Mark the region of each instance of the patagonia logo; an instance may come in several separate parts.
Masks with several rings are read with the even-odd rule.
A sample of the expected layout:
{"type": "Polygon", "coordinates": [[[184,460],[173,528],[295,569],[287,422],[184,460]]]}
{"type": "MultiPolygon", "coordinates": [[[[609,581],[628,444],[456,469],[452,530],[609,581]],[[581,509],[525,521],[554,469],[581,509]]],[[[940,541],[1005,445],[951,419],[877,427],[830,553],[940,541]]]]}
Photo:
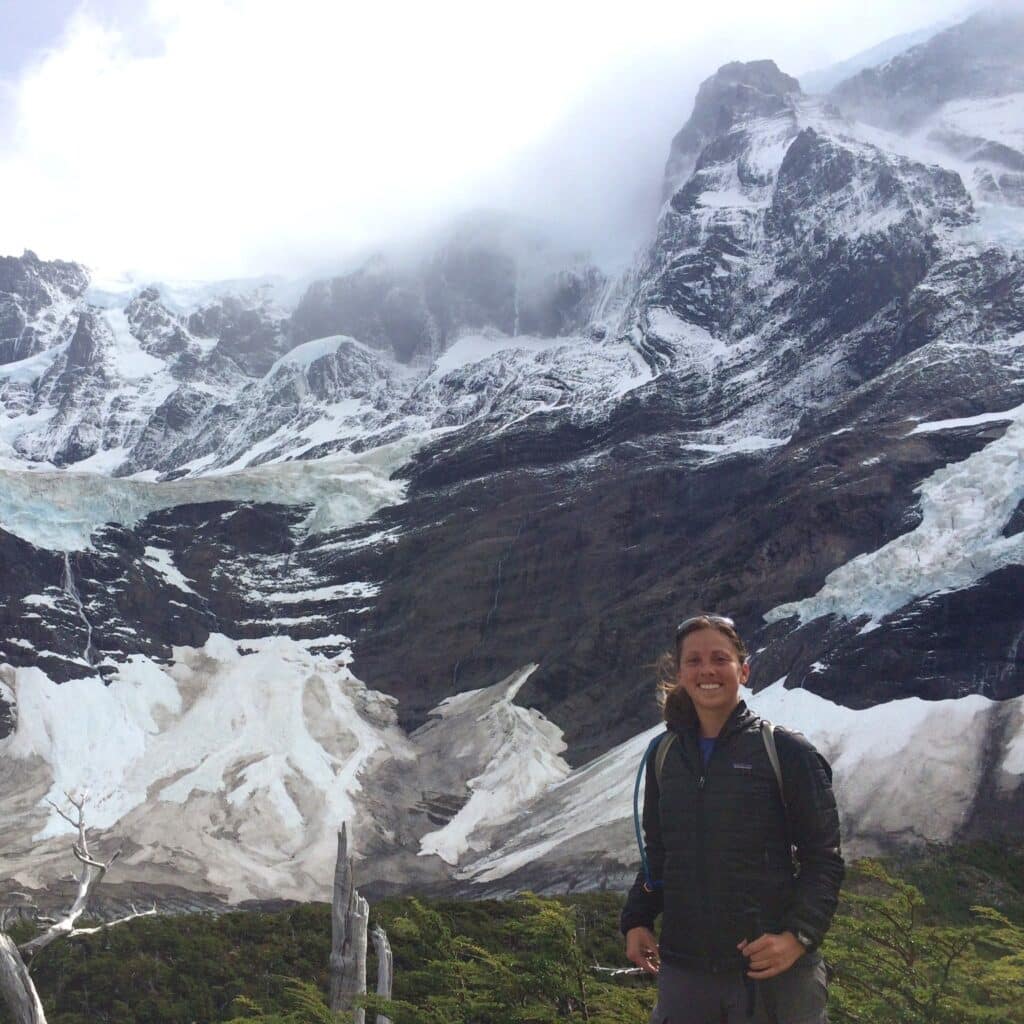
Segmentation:
{"type": "Polygon", "coordinates": [[[732,767],[737,770],[747,772],[753,772],[753,765],[748,763],[733,763],[732,767]]]}

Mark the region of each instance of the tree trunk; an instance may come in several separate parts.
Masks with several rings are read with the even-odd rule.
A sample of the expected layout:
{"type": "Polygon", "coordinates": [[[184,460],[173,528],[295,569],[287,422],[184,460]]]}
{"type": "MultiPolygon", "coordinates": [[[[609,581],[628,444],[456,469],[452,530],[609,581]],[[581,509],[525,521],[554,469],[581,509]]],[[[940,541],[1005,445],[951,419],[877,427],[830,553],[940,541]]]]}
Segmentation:
{"type": "MultiPolygon", "coordinates": [[[[392,995],[393,971],[393,957],[391,947],[385,931],[379,926],[375,926],[372,936],[378,960],[377,995],[390,999],[392,995]]],[[[376,1024],[392,1024],[391,1019],[379,1013],[376,1018],[376,1024]]]]}
{"type": "Polygon", "coordinates": [[[332,1011],[351,1009],[351,1005],[344,1005],[345,979],[348,964],[350,939],[348,913],[352,895],[352,868],[347,851],[347,830],[344,824],[338,835],[338,844],[332,898],[332,944],[330,958],[330,983],[329,1006],[332,1011]]]}
{"type": "MultiPolygon", "coordinates": [[[[357,891],[353,890],[349,919],[352,944],[352,957],[353,969],[350,976],[346,977],[345,994],[348,1000],[345,1008],[353,1008],[356,996],[366,994],[367,933],[368,927],[369,907],[368,902],[359,895],[357,891]]],[[[356,1007],[353,1014],[354,1024],[365,1024],[365,1009],[356,1007]]]]}
{"type": "Polygon", "coordinates": [[[366,960],[369,907],[367,901],[360,897],[353,884],[353,863],[347,851],[347,829],[344,824],[339,834],[332,903],[332,947],[330,959],[330,983],[329,1006],[333,1012],[352,1012],[354,1024],[365,1024],[365,1010],[354,1006],[356,997],[366,993],[366,960]]]}
{"type": "Polygon", "coordinates": [[[14,1024],[46,1024],[45,1014],[37,992],[20,953],[13,941],[4,933],[0,931],[0,995],[12,1016],[14,1024]]]}

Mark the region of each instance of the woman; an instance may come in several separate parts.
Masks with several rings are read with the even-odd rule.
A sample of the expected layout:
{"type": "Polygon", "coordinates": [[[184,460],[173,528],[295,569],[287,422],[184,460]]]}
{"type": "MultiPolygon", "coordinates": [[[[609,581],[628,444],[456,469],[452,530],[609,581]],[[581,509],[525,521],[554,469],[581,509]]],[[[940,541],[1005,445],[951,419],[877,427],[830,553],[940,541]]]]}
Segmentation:
{"type": "Polygon", "coordinates": [[[658,1000],[650,1024],[722,1024],[754,1020],[760,1024],[818,1024],[827,1020],[825,970],[818,948],[834,914],[844,870],[840,849],[839,824],[828,764],[802,735],[763,725],[739,697],[750,672],[746,647],[729,618],[702,614],[684,621],[677,627],[674,652],[662,660],[659,694],[671,740],[652,745],[647,758],[643,816],[646,862],[630,892],[620,920],[629,959],[658,978],[658,1000]],[[658,913],[663,914],[659,944],[652,931],[658,913]],[[779,773],[772,763],[773,738],[779,773]]]}

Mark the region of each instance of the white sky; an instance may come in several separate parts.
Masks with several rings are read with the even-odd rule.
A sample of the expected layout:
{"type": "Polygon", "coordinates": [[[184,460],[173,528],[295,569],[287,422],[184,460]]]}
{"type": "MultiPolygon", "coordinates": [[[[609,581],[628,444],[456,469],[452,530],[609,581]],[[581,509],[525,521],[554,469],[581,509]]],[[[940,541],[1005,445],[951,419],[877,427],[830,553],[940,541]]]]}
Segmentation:
{"type": "MultiPolygon", "coordinates": [[[[151,278],[205,279],[271,273],[293,276],[342,265],[370,247],[430,230],[464,208],[484,205],[515,210],[553,226],[566,241],[612,261],[639,238],[656,202],[670,139],[688,117],[697,84],[727,60],[771,58],[792,75],[829,65],[892,36],[965,12],[965,0],[785,0],[715,4],[621,0],[613,4],[572,0],[366,2],[289,0],[151,0],[127,14],[124,2],[98,0],[61,19],[44,48],[26,43],[23,61],[10,61],[0,85],[0,255],[31,248],[46,258],[71,258],[106,271],[130,271],[151,278]]],[[[0,31],[10,40],[29,30],[39,0],[2,0],[0,31]]]]}

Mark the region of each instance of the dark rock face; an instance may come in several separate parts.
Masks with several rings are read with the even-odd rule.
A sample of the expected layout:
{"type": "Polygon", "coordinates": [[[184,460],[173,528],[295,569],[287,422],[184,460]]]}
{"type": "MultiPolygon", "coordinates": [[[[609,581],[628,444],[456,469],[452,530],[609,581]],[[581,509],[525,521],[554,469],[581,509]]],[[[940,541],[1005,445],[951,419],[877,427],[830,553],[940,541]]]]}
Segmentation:
{"type": "Polygon", "coordinates": [[[151,287],[143,290],[125,307],[125,313],[134,336],[144,340],[143,350],[162,359],[174,360],[187,350],[190,340],[184,325],[163,306],[157,289],[151,287]]]}
{"type": "Polygon", "coordinates": [[[952,593],[942,593],[917,601],[883,620],[877,627],[862,633],[867,616],[859,622],[819,620],[799,629],[772,645],[770,655],[758,662],[755,686],[785,676],[790,685],[800,686],[850,707],[865,708],[891,700],[895,696],[933,700],[979,694],[994,700],[1004,700],[1024,694],[1024,637],[1018,600],[1024,580],[1024,567],[1011,566],[987,576],[975,586],[952,593]],[[819,659],[821,651],[828,651],[826,662],[819,659]]]}
{"type": "Polygon", "coordinates": [[[217,349],[220,354],[234,361],[248,376],[260,376],[267,372],[278,357],[291,348],[293,343],[282,318],[265,307],[244,305],[237,297],[228,296],[193,314],[188,320],[188,328],[194,335],[218,339],[217,349]]]}
{"type": "Polygon", "coordinates": [[[1016,406],[1021,400],[1016,350],[1001,343],[1021,330],[1020,260],[996,248],[966,255],[943,240],[975,216],[970,197],[958,175],[799,125],[796,112],[777,94],[772,134],[789,142],[777,173],[766,174],[751,155],[758,141],[743,115],[727,116],[725,131],[699,147],[689,179],[673,194],[641,273],[634,308],[643,351],[660,372],[651,384],[633,392],[606,417],[581,427],[556,410],[493,438],[478,428],[424,448],[410,465],[410,501],[379,519],[401,538],[383,557],[382,595],[357,635],[357,672],[400,698],[400,712],[411,725],[451,690],[477,687],[518,667],[525,649],[546,652],[520,697],[566,727],[572,762],[579,763],[649,726],[654,718],[652,663],[667,642],[671,620],[700,607],[728,610],[762,653],[755,663],[756,686],[783,678],[854,708],[913,694],[939,700],[978,692],[1001,700],[1024,693],[1019,660],[1010,650],[1023,618],[1014,569],[1000,569],[954,595],[916,599],[862,635],[859,620],[764,623],[765,611],[817,591],[832,570],[919,527],[918,486],[941,466],[965,460],[1000,436],[1005,425],[910,436],[915,420],[938,421],[1016,406]],[[678,437],[759,409],[774,389],[773,415],[786,416],[791,393],[798,413],[791,438],[767,455],[709,461],[680,449],[678,437]],[[687,361],[651,315],[660,309],[735,345],[738,352],[707,378],[687,361]],[[809,392],[796,385],[811,365],[824,368],[809,392]],[[723,208],[716,197],[736,182],[744,194],[723,208]],[[944,338],[942,357],[910,358],[944,338]],[[431,602],[416,599],[424,579],[431,579],[431,602]],[[756,371],[760,391],[740,384],[756,371]],[[979,655],[964,660],[964,643],[979,655]]]}
{"type": "Polygon", "coordinates": [[[1020,60],[1024,49],[1024,15],[1006,9],[980,13],[900,55],[878,68],[868,69],[837,85],[830,95],[845,112],[861,120],[900,130],[913,129],[944,103],[953,99],[1002,95],[1024,90],[1024,66],[1020,60]]]}
{"type": "Polygon", "coordinates": [[[413,278],[398,274],[379,264],[372,264],[347,276],[319,282],[310,287],[293,314],[292,326],[296,340],[301,342],[338,333],[355,337],[376,348],[393,351],[398,359],[408,362],[417,351],[427,354],[441,350],[439,330],[426,303],[423,290],[413,278]]]}
{"type": "Polygon", "coordinates": [[[665,173],[665,199],[672,195],[682,178],[693,165],[694,158],[706,145],[727,135],[736,123],[751,116],[773,117],[788,109],[791,96],[801,92],[799,81],[781,72],[772,60],[734,62],[723,66],[700,86],[691,117],[672,141],[665,173]]]}
{"type": "Polygon", "coordinates": [[[302,506],[253,505],[213,502],[179,507],[151,514],[130,529],[111,525],[95,533],[90,550],[63,555],[40,550],[0,529],[0,573],[8,599],[0,609],[0,659],[15,666],[37,665],[57,682],[98,673],[109,677],[117,663],[139,653],[161,662],[170,659],[172,646],[202,646],[212,632],[223,631],[239,638],[264,635],[278,628],[275,621],[323,615],[303,628],[293,625],[286,630],[293,636],[319,637],[318,627],[332,618],[350,628],[362,598],[324,600],[314,594],[305,602],[287,596],[311,570],[336,578],[329,536],[300,547],[298,528],[311,510],[302,506]],[[187,590],[171,582],[160,572],[153,551],[166,554],[187,581],[187,590]]]}
{"type": "Polygon", "coordinates": [[[14,666],[37,665],[58,682],[91,672],[90,662],[79,659],[86,648],[86,630],[65,587],[65,564],[62,554],[40,550],[0,529],[0,576],[3,580],[6,603],[0,607],[0,647],[2,660],[14,666]]]}
{"type": "MultiPolygon", "coordinates": [[[[884,629],[857,640],[857,624],[847,625],[849,651],[829,674],[813,675],[808,668],[840,645],[813,623],[787,641],[760,620],[764,610],[818,589],[831,569],[914,528],[915,486],[934,468],[966,457],[986,444],[984,437],[929,435],[908,449],[902,441],[905,403],[915,383],[906,380],[886,385],[893,416],[875,424],[860,419],[852,402],[809,442],[798,437],[767,460],[742,456],[711,465],[681,458],[672,438],[678,425],[652,402],[634,419],[624,410],[600,439],[576,450],[606,452],[589,473],[574,471],[568,458],[539,472],[524,457],[460,483],[452,483],[468,453],[430,452],[431,472],[415,480],[413,501],[380,517],[379,525],[398,529],[400,540],[382,553],[376,570],[385,575],[381,596],[356,635],[356,669],[362,677],[399,697],[402,720],[411,726],[451,690],[472,689],[519,667],[524,649],[546,653],[519,698],[564,726],[572,763],[581,763],[649,726],[655,718],[652,662],[670,643],[671,621],[697,608],[727,609],[756,647],[770,645],[755,661],[755,686],[786,676],[845,705],[862,706],[913,692],[935,698],[985,691],[986,680],[1001,673],[1000,697],[1024,693],[1019,667],[1009,672],[1003,640],[1022,619],[1010,580],[990,584],[1005,603],[998,636],[964,666],[950,609],[946,636],[925,679],[914,646],[908,646],[896,674],[884,629]],[[878,468],[862,466],[866,458],[889,448],[878,468]],[[610,442],[627,421],[630,441],[610,442]],[[431,580],[430,601],[422,601],[422,580],[431,580]],[[647,436],[635,433],[635,422],[646,424],[647,436]]],[[[936,622],[917,619],[914,643],[924,647],[936,622]]],[[[944,417],[951,396],[936,392],[932,416],[944,417]]]]}
{"type": "Polygon", "coordinates": [[[959,177],[952,172],[902,161],[863,161],[807,128],[792,142],[781,165],[767,227],[785,253],[779,267],[805,288],[794,311],[798,321],[821,325],[829,338],[856,328],[893,302],[902,302],[923,279],[938,254],[932,236],[936,229],[967,224],[973,212],[971,200],[959,177]],[[884,213],[879,230],[866,235],[852,236],[825,228],[866,194],[884,213]],[[805,216],[809,209],[816,211],[813,220],[805,216]]]}
{"type": "Polygon", "coordinates": [[[1002,530],[1003,536],[1010,537],[1024,532],[1024,499],[1020,502],[1012,515],[1002,530]]]}
{"type": "Polygon", "coordinates": [[[0,739],[4,739],[15,731],[17,723],[17,711],[16,704],[4,698],[2,689],[0,689],[0,739]]]}
{"type": "Polygon", "coordinates": [[[73,463],[92,456],[101,447],[104,424],[102,414],[110,383],[103,361],[97,358],[103,329],[94,313],[86,311],[79,315],[77,326],[65,353],[54,362],[39,381],[36,397],[37,402],[57,409],[48,423],[46,433],[39,450],[26,452],[42,459],[49,457],[58,466],[73,463]]]}

